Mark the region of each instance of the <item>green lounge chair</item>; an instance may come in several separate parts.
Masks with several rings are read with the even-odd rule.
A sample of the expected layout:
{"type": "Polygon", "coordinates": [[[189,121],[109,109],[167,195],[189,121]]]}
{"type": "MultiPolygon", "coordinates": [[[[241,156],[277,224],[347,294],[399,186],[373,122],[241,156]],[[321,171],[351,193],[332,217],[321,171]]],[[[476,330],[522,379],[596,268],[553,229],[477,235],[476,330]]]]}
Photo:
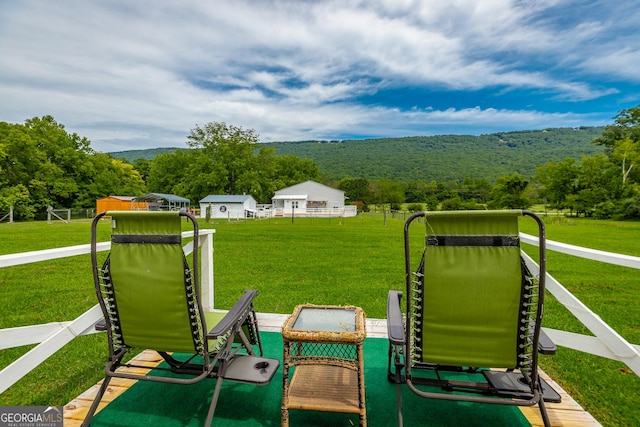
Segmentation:
{"type": "Polygon", "coordinates": [[[528,211],[510,210],[506,211],[456,211],[422,212],[413,215],[406,221],[404,231],[405,253],[406,293],[404,313],[401,306],[402,291],[389,291],[387,310],[389,345],[388,380],[397,384],[398,418],[402,426],[402,406],[401,387],[404,383],[417,395],[428,398],[527,406],[538,405],[544,424],[549,425],[543,397],[556,403],[561,398],[537,375],[538,352],[553,354],[556,347],[545,337],[541,337],[541,324],[543,312],[545,264],[545,242],[544,225],[538,216],[528,211]],[[521,256],[518,220],[524,215],[534,219],[538,227],[540,274],[533,278],[521,256]],[[424,220],[426,231],[425,243],[415,244],[416,236],[425,236],[410,224],[424,220]],[[421,249],[413,260],[410,252],[421,249]]]}
{"type": "Polygon", "coordinates": [[[270,381],[279,365],[279,360],[263,358],[253,301],[259,291],[247,290],[228,312],[204,312],[200,299],[198,248],[198,223],[191,214],[183,212],[111,211],[98,214],[92,222],[91,255],[96,294],[104,315],[102,327],[108,333],[109,357],[105,370],[105,378],[82,425],[89,425],[111,378],[115,377],[180,384],[192,384],[207,378],[215,378],[216,382],[205,425],[211,424],[223,379],[248,383],[265,384],[270,381]],[[156,350],[169,366],[156,368],[179,374],[171,376],[146,375],[134,373],[131,369],[117,370],[122,366],[135,366],[122,360],[131,348],[156,350]],[[104,217],[109,217],[111,228],[111,251],[101,268],[97,260],[97,225],[104,217]],[[194,231],[191,247],[192,269],[183,251],[181,231],[183,217],[192,222],[194,231]],[[252,345],[257,345],[260,356],[255,355],[252,345]]]}

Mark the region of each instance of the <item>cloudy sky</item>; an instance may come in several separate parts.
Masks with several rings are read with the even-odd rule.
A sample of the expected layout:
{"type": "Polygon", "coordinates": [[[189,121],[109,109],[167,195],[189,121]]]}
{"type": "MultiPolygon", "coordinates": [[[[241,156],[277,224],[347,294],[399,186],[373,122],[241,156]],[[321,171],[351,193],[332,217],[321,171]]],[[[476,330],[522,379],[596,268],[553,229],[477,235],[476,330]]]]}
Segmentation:
{"type": "Polygon", "coordinates": [[[620,110],[640,105],[640,8],[635,0],[393,0],[275,1],[63,0],[0,0],[0,121],[18,123],[35,116],[51,115],[69,131],[91,139],[93,149],[104,152],[170,146],[185,147],[186,137],[195,126],[217,121],[255,130],[262,142],[449,134],[476,134],[550,127],[607,125],[620,110]]]}

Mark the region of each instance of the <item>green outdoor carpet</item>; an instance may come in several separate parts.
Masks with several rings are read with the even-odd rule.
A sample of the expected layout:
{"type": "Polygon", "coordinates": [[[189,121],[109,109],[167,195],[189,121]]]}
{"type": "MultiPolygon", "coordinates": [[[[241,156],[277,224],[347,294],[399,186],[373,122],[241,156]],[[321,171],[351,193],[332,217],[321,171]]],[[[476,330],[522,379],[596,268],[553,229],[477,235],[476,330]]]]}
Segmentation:
{"type": "MultiPolygon", "coordinates": [[[[200,426],[204,424],[216,380],[204,380],[193,385],[164,384],[140,381],[95,416],[92,425],[96,427],[167,426],[200,426]]],[[[426,399],[415,396],[403,385],[403,414],[405,426],[497,426],[514,427],[530,425],[517,407],[426,399]]],[[[279,426],[282,385],[281,367],[269,385],[260,387],[224,381],[214,418],[214,426],[279,426]]],[[[384,427],[397,425],[396,386],[386,381],[388,340],[378,338],[368,338],[365,342],[365,378],[368,425],[372,427],[384,427]]],[[[358,425],[358,415],[290,410],[290,426],[342,426],[349,427],[358,425]]],[[[282,358],[282,338],[279,333],[261,332],[266,357],[282,358]]]]}

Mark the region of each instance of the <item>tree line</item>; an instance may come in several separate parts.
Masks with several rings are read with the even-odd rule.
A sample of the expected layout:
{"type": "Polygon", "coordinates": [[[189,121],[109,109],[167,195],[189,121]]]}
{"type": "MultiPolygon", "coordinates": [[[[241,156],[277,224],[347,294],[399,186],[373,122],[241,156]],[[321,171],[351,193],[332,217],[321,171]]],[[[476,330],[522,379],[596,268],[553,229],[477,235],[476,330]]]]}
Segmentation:
{"type": "Polygon", "coordinates": [[[638,165],[640,161],[640,105],[633,108],[622,110],[615,118],[614,124],[606,126],[601,136],[595,139],[593,143],[605,147],[604,154],[583,157],[580,163],[568,158],[560,162],[549,163],[537,168],[536,181],[539,200],[553,208],[567,209],[574,213],[603,218],[640,219],[640,171],[638,165]]]}
{"type": "Polygon", "coordinates": [[[344,190],[348,201],[365,211],[371,205],[385,205],[397,210],[405,203],[411,210],[432,209],[528,208],[534,204],[544,204],[550,208],[568,210],[573,213],[601,218],[640,218],[640,105],[628,110],[622,110],[592,143],[605,149],[599,154],[550,162],[536,168],[535,175],[526,176],[518,172],[495,178],[467,178],[436,181],[378,178],[376,170],[365,176],[343,176],[337,179],[328,178],[313,160],[289,154],[277,154],[275,146],[261,143],[254,130],[215,121],[192,129],[186,141],[187,149],[161,153],[151,160],[139,158],[131,162],[92,150],[89,139],[70,133],[51,116],[29,119],[23,124],[0,123],[0,213],[13,206],[15,219],[41,218],[49,205],[55,208],[94,208],[96,199],[111,195],[139,195],[149,192],[168,193],[183,196],[195,203],[210,194],[250,194],[260,203],[268,203],[276,190],[310,179],[344,190]]]}
{"type": "Polygon", "coordinates": [[[58,123],[50,116],[25,120],[25,124],[13,124],[0,121],[0,212],[5,212],[13,205],[15,220],[23,219],[44,218],[48,207],[59,208],[73,208],[94,207],[97,198],[112,194],[143,194],[145,187],[145,183],[140,174],[132,165],[109,155],[95,152],[91,149],[89,140],[76,134],[67,133],[63,125],[58,123]]]}
{"type": "Polygon", "coordinates": [[[254,131],[222,123],[210,123],[202,127],[196,126],[188,137],[187,144],[191,149],[162,154],[152,160],[138,159],[131,163],[93,150],[88,139],[68,131],[50,115],[26,120],[24,124],[0,123],[0,213],[6,212],[13,205],[15,220],[44,219],[48,207],[78,209],[95,207],[97,199],[111,195],[139,196],[149,192],[168,193],[183,196],[195,203],[210,194],[250,194],[259,201],[268,201],[276,190],[309,179],[321,180],[318,167],[310,160],[288,155],[276,156],[274,147],[258,146],[258,137],[254,131]]]}

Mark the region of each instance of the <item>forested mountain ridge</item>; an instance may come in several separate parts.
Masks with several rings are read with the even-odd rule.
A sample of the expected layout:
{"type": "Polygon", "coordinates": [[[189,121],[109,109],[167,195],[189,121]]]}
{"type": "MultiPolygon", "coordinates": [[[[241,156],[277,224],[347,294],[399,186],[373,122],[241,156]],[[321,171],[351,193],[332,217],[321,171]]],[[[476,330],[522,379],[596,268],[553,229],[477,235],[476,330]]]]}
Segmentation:
{"type": "Polygon", "coordinates": [[[337,180],[345,177],[375,179],[384,178],[393,180],[410,181],[416,180],[441,182],[471,178],[484,178],[492,181],[501,176],[511,175],[516,172],[527,177],[533,176],[537,167],[549,162],[555,162],[570,158],[580,159],[603,151],[602,147],[590,142],[601,135],[603,128],[586,127],[582,128],[560,128],[535,131],[507,132],[477,136],[467,135],[449,135],[322,142],[314,141],[268,143],[275,147],[278,155],[291,154],[313,160],[328,180],[337,180]]]}
{"type": "Polygon", "coordinates": [[[180,148],[170,147],[166,148],[159,148],[140,150],[132,150],[113,152],[108,153],[115,158],[127,160],[130,163],[137,159],[153,160],[157,155],[173,152],[180,148]]]}
{"type": "MultiPolygon", "coordinates": [[[[447,135],[357,140],[276,142],[260,144],[274,147],[277,155],[293,155],[314,160],[325,180],[330,181],[346,178],[386,179],[404,181],[458,181],[467,178],[483,178],[493,181],[498,177],[519,173],[526,177],[533,177],[538,166],[572,157],[579,161],[582,157],[604,152],[602,147],[591,142],[601,135],[604,127],[582,127],[578,128],[553,128],[544,130],[504,132],[477,136],[469,135],[447,135]]],[[[144,154],[154,150],[138,150],[110,153],[117,158],[123,158],[131,162],[137,158],[149,158],[144,154]]]]}

